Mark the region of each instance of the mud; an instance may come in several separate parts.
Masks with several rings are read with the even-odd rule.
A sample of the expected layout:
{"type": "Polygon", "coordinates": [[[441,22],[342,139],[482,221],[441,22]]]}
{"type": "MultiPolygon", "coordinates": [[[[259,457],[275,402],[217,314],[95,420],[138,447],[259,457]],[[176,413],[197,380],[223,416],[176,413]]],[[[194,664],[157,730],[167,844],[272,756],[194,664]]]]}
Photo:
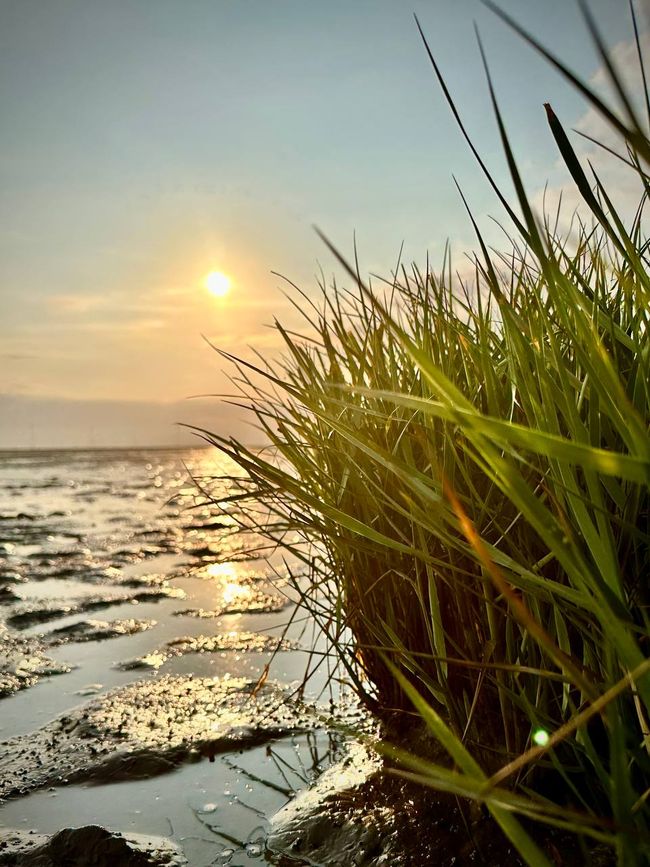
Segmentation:
{"type": "Polygon", "coordinates": [[[118,573],[113,579],[114,583],[121,587],[140,589],[146,589],[169,588],[167,576],[157,573],[139,575],[131,577],[121,578],[117,570],[113,570],[118,573]]]}
{"type": "Polygon", "coordinates": [[[235,652],[265,652],[272,653],[297,649],[299,645],[295,642],[251,632],[231,632],[210,636],[187,636],[174,639],[162,647],[142,657],[120,663],[116,666],[121,670],[142,669],[157,669],[170,659],[188,654],[235,652]]]}
{"type": "MultiPolygon", "coordinates": [[[[440,867],[467,867],[471,865],[525,867],[525,863],[483,806],[426,787],[402,777],[382,761],[372,749],[359,742],[351,741],[343,759],[328,768],[309,788],[301,792],[272,817],[266,843],[270,862],[285,867],[295,864],[334,867],[353,865],[357,867],[420,867],[425,864],[440,867]]],[[[531,823],[523,823],[551,863],[567,867],[614,867],[617,858],[607,846],[595,845],[587,851],[573,835],[531,823]]]]}
{"type": "Polygon", "coordinates": [[[108,780],[136,778],[166,772],[181,763],[267,741],[287,732],[308,730],[317,724],[315,712],[295,701],[286,702],[287,693],[269,684],[257,690],[255,683],[239,678],[201,678],[164,676],[155,680],[141,681],[107,694],[61,717],[33,733],[0,743],[0,798],[19,797],[34,789],[74,782],[100,782],[108,780]]]}
{"type": "Polygon", "coordinates": [[[189,531],[203,531],[219,529],[231,529],[231,525],[222,520],[208,520],[204,522],[199,521],[190,523],[184,526],[184,530],[189,531]]]}
{"type": "Polygon", "coordinates": [[[6,624],[18,630],[26,629],[37,624],[45,623],[89,610],[98,609],[116,604],[121,600],[115,596],[107,596],[76,602],[63,603],[59,602],[33,603],[16,606],[15,611],[6,618],[6,624]]]}
{"type": "Polygon", "coordinates": [[[69,672],[72,667],[63,663],[55,661],[48,657],[41,642],[36,639],[14,634],[0,624],[0,698],[8,696],[20,690],[25,689],[36,684],[40,679],[69,672]]]}
{"type": "Polygon", "coordinates": [[[428,864],[445,867],[474,864],[507,864],[513,867],[524,867],[515,850],[480,808],[461,807],[453,797],[446,797],[394,776],[385,770],[380,759],[360,744],[353,744],[345,759],[329,768],[312,788],[302,793],[273,817],[267,846],[278,858],[277,864],[286,864],[284,857],[324,867],[351,865],[358,867],[412,867],[428,864]]]}
{"type": "Polygon", "coordinates": [[[209,610],[201,608],[191,608],[174,611],[175,616],[187,616],[205,619],[211,619],[231,614],[254,613],[272,613],[281,611],[291,604],[290,600],[283,596],[267,594],[261,591],[256,591],[244,599],[226,603],[218,604],[209,610]]]}
{"type": "Polygon", "coordinates": [[[171,841],[146,835],[132,834],[127,836],[93,825],[70,829],[64,829],[49,837],[45,835],[13,829],[0,833],[0,864],[9,867],[97,867],[179,867],[185,867],[188,862],[182,853],[171,841]]]}
{"type": "Polygon", "coordinates": [[[103,621],[97,620],[84,620],[55,629],[43,636],[43,640],[50,646],[56,646],[73,642],[98,641],[135,634],[153,628],[156,624],[155,620],[124,619],[124,620],[103,621]]]}
{"type": "Polygon", "coordinates": [[[183,599],[185,595],[182,589],[162,586],[141,590],[132,594],[108,594],[93,596],[67,602],[53,601],[49,602],[29,603],[15,606],[15,611],[6,618],[7,625],[19,630],[28,628],[36,624],[48,622],[72,615],[128,603],[153,602],[168,598],[183,599]]]}

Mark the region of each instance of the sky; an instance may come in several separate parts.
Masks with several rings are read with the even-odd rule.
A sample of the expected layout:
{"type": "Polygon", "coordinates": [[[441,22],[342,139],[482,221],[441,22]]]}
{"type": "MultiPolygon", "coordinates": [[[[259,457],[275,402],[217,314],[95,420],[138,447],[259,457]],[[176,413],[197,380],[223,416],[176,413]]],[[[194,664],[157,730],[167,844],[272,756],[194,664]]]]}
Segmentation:
{"type": "MultiPolygon", "coordinates": [[[[317,292],[318,273],[336,274],[336,264],[312,229],[315,224],[346,254],[356,239],[363,271],[389,274],[404,241],[406,260],[440,262],[448,239],[457,263],[476,245],[452,176],[457,177],[481,225],[494,233],[489,216],[502,217],[497,201],[470,156],[435,80],[413,18],[416,13],[470,131],[495,176],[510,190],[474,33],[479,27],[507,125],[531,195],[540,196],[546,181],[554,191],[566,185],[541,106],[548,101],[566,126],[590,130],[594,120],[580,98],[527,46],[476,0],[0,0],[0,395],[0,448],[178,443],[186,440],[172,422],[185,421],[249,439],[254,435],[240,413],[214,399],[187,399],[192,395],[230,392],[227,365],[208,343],[245,357],[253,350],[272,356],[279,344],[270,326],[275,317],[293,324],[296,314],[283,294],[279,272],[309,292],[317,292]],[[232,287],[225,297],[214,297],[202,284],[213,270],[229,275],[232,287]]],[[[573,0],[501,0],[500,5],[586,79],[601,82],[602,69],[573,0]]],[[[632,64],[628,0],[594,0],[589,4],[611,48],[624,64],[632,64]]]]}

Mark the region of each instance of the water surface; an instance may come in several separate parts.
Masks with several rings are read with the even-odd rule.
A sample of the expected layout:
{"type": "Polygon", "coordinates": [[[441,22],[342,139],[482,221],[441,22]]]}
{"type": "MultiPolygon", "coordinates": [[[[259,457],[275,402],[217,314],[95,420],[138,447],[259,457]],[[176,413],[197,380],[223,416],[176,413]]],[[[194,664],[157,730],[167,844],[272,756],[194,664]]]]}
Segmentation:
{"type": "MultiPolygon", "coordinates": [[[[236,473],[214,449],[171,450],[0,452],[0,624],[3,656],[0,740],[0,754],[33,737],[63,714],[77,720],[106,693],[139,681],[164,677],[258,680],[272,657],[268,679],[288,695],[300,684],[311,638],[300,621],[285,630],[295,599],[282,577],[284,566],[280,551],[260,559],[255,538],[245,542],[233,532],[234,520],[197,490],[189,475],[205,484],[216,502],[233,491],[233,482],[214,478],[236,473]]],[[[219,754],[214,760],[183,764],[165,775],[117,783],[56,785],[8,800],[0,807],[0,822],[7,827],[33,828],[44,833],[95,822],[111,829],[169,836],[179,842],[192,864],[253,864],[265,860],[264,839],[269,817],[319,774],[337,753],[338,740],[312,721],[304,730],[272,735],[266,744],[219,754]]],[[[326,683],[324,677],[312,679],[305,698],[316,700],[326,683]]]]}

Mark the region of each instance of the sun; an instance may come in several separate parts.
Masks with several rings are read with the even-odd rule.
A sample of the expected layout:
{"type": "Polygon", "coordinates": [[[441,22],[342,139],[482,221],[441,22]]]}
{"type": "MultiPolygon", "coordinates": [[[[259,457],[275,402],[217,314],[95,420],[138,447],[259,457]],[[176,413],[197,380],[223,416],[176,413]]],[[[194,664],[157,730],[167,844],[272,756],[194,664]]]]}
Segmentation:
{"type": "Polygon", "coordinates": [[[230,291],[231,285],[231,280],[227,275],[219,271],[212,271],[204,278],[204,286],[211,294],[217,297],[223,297],[230,291]]]}

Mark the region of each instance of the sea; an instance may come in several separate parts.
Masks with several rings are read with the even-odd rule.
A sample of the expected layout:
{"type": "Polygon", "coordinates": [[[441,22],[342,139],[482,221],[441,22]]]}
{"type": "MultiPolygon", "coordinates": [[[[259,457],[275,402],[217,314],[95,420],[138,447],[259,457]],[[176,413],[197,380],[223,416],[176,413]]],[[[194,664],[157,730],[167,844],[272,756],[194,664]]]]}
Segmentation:
{"type": "MultiPolygon", "coordinates": [[[[0,769],[13,768],[22,782],[5,791],[0,806],[0,828],[51,834],[61,829],[93,824],[119,832],[152,835],[172,840],[192,865],[276,863],[265,847],[272,818],[340,755],[340,737],[326,726],[293,724],[264,731],[265,719],[257,719],[246,703],[235,741],[224,739],[217,753],[157,769],[101,776],[89,764],[72,778],[56,771],[57,752],[38,752],[55,730],[71,750],[79,748],[75,726],[107,711],[127,714],[134,696],[160,694],[169,702],[174,690],[215,687],[230,696],[270,689],[315,706],[332,700],[325,666],[302,688],[302,680],[319,640],[308,617],[298,612],[286,552],[271,550],[263,539],[239,534],[237,516],[227,498],[239,489],[238,469],[214,448],[0,452],[0,769]],[[17,755],[27,756],[19,771],[15,769],[17,755]]],[[[149,728],[169,723],[151,718],[149,728]]],[[[130,750],[128,725],[123,753],[130,750]]]]}

